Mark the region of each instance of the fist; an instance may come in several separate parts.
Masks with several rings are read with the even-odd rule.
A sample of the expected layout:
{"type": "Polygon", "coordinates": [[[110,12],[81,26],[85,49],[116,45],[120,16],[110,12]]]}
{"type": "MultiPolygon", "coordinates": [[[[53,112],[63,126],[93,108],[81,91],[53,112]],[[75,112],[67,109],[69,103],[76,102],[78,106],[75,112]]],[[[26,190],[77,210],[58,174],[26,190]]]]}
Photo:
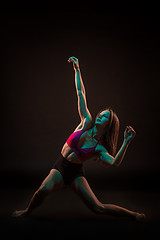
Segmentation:
{"type": "Polygon", "coordinates": [[[136,133],[134,129],[130,126],[127,126],[124,133],[124,138],[127,142],[128,143],[135,137],[136,133]]]}
{"type": "Polygon", "coordinates": [[[68,60],[69,64],[71,61],[73,64],[74,71],[75,70],[79,68],[79,62],[77,58],[75,57],[70,57],[68,60]]]}

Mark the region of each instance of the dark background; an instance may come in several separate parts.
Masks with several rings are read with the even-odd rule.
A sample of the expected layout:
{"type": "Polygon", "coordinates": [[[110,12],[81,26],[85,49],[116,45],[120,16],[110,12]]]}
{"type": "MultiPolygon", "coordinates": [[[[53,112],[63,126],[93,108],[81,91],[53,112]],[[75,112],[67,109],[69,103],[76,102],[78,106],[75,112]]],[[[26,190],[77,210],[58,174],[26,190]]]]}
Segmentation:
{"type": "Polygon", "coordinates": [[[140,3],[136,1],[127,1],[122,3],[111,3],[105,2],[102,6],[81,4],[70,6],[66,3],[54,6],[45,5],[37,6],[4,6],[1,10],[1,29],[2,75],[1,79],[2,101],[2,154],[0,171],[2,190],[1,217],[4,221],[4,228],[10,226],[11,230],[36,227],[38,230],[40,226],[48,231],[55,222],[57,227],[74,225],[74,230],[80,226],[85,227],[86,234],[92,234],[88,231],[96,225],[101,234],[108,224],[107,232],[118,227],[118,231],[137,232],[151,232],[157,230],[160,198],[159,189],[159,174],[160,166],[158,154],[159,148],[159,85],[159,56],[160,50],[159,15],[157,6],[153,3],[140,3]],[[24,208],[32,195],[47,174],[57,158],[66,139],[78,125],[80,120],[77,109],[77,100],[74,83],[74,72],[71,64],[66,61],[71,56],[76,56],[79,60],[87,95],[88,106],[93,117],[103,108],[110,106],[114,109],[120,120],[120,128],[118,148],[122,145],[124,128],[130,124],[137,133],[135,138],[128,149],[122,165],[118,168],[105,169],[92,161],[85,163],[86,176],[95,193],[104,202],[111,202],[138,211],[147,213],[148,219],[144,225],[135,225],[133,222],[94,216],[68,188],[49,200],[48,204],[35,211],[32,218],[28,220],[11,220],[10,213],[17,208],[24,208]]]}

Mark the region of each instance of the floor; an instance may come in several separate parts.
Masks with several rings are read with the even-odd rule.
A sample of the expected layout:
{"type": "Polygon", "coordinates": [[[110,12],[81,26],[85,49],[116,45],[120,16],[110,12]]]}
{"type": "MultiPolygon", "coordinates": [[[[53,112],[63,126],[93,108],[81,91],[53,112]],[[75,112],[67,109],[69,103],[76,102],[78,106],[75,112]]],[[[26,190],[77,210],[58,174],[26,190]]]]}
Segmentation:
{"type": "Polygon", "coordinates": [[[160,222],[159,217],[160,208],[159,204],[160,196],[160,192],[148,192],[121,190],[93,189],[99,200],[105,203],[112,203],[137,211],[146,213],[147,219],[145,223],[141,223],[125,218],[120,218],[98,215],[95,214],[90,211],[72,190],[72,189],[68,187],[48,197],[42,205],[29,217],[17,219],[11,217],[12,212],[16,209],[23,209],[29,201],[35,189],[31,186],[19,187],[15,187],[11,188],[2,188],[0,217],[1,227],[1,232],[5,232],[6,236],[11,234],[21,239],[21,236],[26,237],[43,235],[46,236],[51,233],[57,238],[66,236],[81,237],[89,236],[90,237],[95,238],[107,235],[107,234],[127,236],[148,236],[148,235],[155,236],[159,233],[160,222]]]}

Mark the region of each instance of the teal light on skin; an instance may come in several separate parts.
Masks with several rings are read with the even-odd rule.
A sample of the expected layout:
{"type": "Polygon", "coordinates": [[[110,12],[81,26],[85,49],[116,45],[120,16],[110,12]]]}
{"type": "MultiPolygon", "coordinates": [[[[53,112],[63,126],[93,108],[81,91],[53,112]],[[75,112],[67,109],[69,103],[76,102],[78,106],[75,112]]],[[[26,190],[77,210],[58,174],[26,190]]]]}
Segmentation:
{"type": "Polygon", "coordinates": [[[104,127],[106,127],[108,124],[110,120],[110,111],[102,111],[97,117],[95,121],[96,126],[97,125],[100,125],[104,127]]]}
{"type": "Polygon", "coordinates": [[[102,111],[96,118],[95,123],[92,130],[93,132],[93,137],[97,139],[101,139],[100,138],[104,133],[110,121],[110,112],[109,110],[107,111],[102,111]]]}
{"type": "MultiPolygon", "coordinates": [[[[81,122],[76,129],[76,131],[83,128],[88,129],[89,127],[93,127],[88,131],[88,137],[89,135],[97,140],[101,140],[101,138],[106,131],[109,126],[112,114],[109,110],[105,110],[99,113],[95,120],[94,124],[93,124],[91,115],[87,106],[86,94],[80,71],[78,59],[74,57],[70,57],[68,61],[73,63],[73,67],[75,71],[75,82],[78,99],[78,109],[81,120],[81,122]]],[[[76,177],[72,181],[72,185],[74,190],[78,193],[89,208],[94,212],[99,214],[120,216],[124,216],[129,217],[138,221],[145,221],[145,214],[138,213],[121,207],[114,204],[104,204],[97,199],[89,185],[85,177],[86,176],[81,175],[76,177]]],[[[15,211],[12,216],[19,217],[26,216],[31,214],[34,209],[39,206],[48,195],[56,190],[64,187],[64,181],[63,174],[65,173],[53,168],[48,175],[39,188],[35,193],[30,201],[29,205],[25,210],[15,211]]],[[[118,166],[120,165],[123,159],[129,144],[134,137],[136,133],[131,126],[127,126],[124,133],[124,140],[120,148],[115,157],[111,156],[104,147],[100,144],[97,145],[99,149],[99,159],[104,164],[118,166]]],[[[64,153],[68,151],[68,145],[64,143],[64,153]]],[[[67,154],[64,154],[61,160],[67,160],[67,154]]],[[[67,167],[63,167],[66,175],[68,170],[67,167]]],[[[70,174],[68,171],[68,178],[70,174]]],[[[71,159],[71,163],[72,161],[75,159],[71,159]]],[[[89,139],[92,141],[92,138],[89,139]]]]}

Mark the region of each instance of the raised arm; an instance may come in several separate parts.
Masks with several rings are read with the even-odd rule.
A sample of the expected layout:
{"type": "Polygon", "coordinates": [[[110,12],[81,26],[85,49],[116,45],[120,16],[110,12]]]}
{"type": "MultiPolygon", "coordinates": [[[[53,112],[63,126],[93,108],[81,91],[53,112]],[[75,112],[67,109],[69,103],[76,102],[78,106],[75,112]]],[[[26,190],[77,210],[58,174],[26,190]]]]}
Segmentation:
{"type": "Polygon", "coordinates": [[[119,166],[121,163],[123,159],[130,142],[131,142],[131,141],[135,136],[136,132],[134,130],[131,126],[127,126],[124,133],[124,140],[121,147],[117,153],[115,157],[112,156],[102,149],[101,153],[100,151],[100,156],[99,160],[103,162],[101,163],[105,163],[103,164],[107,166],[110,165],[119,166]]]}
{"type": "Polygon", "coordinates": [[[81,74],[80,70],[79,65],[78,59],[74,57],[70,57],[68,61],[73,63],[73,65],[75,72],[75,84],[78,100],[78,111],[82,122],[84,119],[91,120],[92,118],[87,106],[86,93],[84,85],[81,74]]]}

